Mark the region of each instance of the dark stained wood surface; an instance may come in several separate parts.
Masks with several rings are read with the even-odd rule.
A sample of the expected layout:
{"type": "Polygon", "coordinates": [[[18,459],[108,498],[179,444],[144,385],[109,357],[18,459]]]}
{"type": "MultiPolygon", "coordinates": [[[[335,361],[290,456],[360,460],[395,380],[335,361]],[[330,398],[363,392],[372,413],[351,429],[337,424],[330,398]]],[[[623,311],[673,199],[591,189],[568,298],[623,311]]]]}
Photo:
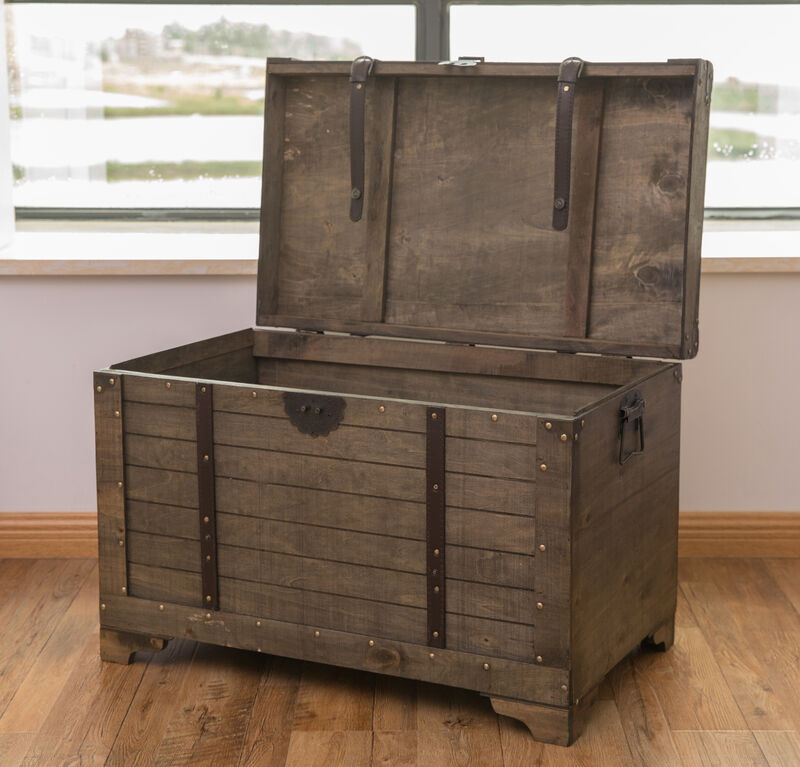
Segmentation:
{"type": "Polygon", "coordinates": [[[689,150],[703,133],[708,105],[696,96],[696,73],[709,77],[703,61],[647,66],[589,65],[577,88],[576,111],[579,122],[603,102],[602,132],[598,120],[588,117],[589,129],[576,131],[576,140],[587,139],[574,154],[577,205],[568,233],[552,230],[552,147],[555,111],[555,77],[551,67],[491,65],[460,69],[417,64],[377,66],[367,94],[367,151],[373,209],[356,225],[348,218],[348,78],[340,64],[298,63],[270,70],[270,82],[281,81],[287,96],[281,131],[268,128],[264,182],[270,201],[280,201],[280,227],[263,230],[269,242],[260,279],[259,324],[622,354],[686,355],[682,334],[688,315],[695,316],[699,262],[694,257],[702,210],[703,155],[689,150]],[[478,107],[481,120],[462,119],[478,107]],[[564,328],[565,298],[571,326],[564,328]],[[585,334],[575,329],[588,318],[585,334]]]}
{"type": "Polygon", "coordinates": [[[467,766],[552,767],[627,765],[661,767],[753,764],[786,767],[800,760],[797,713],[798,681],[791,668],[776,666],[766,685],[754,662],[796,657],[800,625],[800,560],[755,560],[681,560],[676,646],[668,653],[637,652],[619,664],[598,701],[589,709],[585,732],[569,750],[534,742],[521,722],[493,714],[489,700],[476,693],[261,654],[179,640],[159,654],[138,653],[132,666],[101,663],[98,652],[96,571],[90,563],[24,560],[0,561],[1,611],[21,612],[37,637],[0,622],[3,694],[12,701],[0,716],[0,753],[4,767],[48,767],[55,764],[174,765],[191,754],[194,763],[278,767],[313,764],[320,753],[325,765],[340,763],[353,767],[467,766]],[[751,584],[757,583],[765,601],[759,614],[752,613],[751,584]],[[783,673],[785,685],[772,686],[783,673]],[[697,623],[697,612],[709,616],[697,623]],[[772,643],[766,655],[762,643],[772,643]]]}

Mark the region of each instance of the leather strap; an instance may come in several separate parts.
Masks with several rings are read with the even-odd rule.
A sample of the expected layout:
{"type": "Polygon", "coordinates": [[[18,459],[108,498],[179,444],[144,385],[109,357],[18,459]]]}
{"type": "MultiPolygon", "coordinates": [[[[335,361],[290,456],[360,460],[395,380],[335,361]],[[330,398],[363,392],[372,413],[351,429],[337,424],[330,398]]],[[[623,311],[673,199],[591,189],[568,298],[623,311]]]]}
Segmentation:
{"type": "Polygon", "coordinates": [[[357,222],[362,218],[364,191],[365,159],[364,137],[365,128],[366,82],[373,69],[374,60],[366,56],[361,56],[352,62],[350,76],[350,157],[351,179],[350,202],[350,221],[357,222]]]}
{"type": "Polygon", "coordinates": [[[572,57],[562,61],[559,70],[557,88],[555,154],[553,217],[552,227],[557,230],[567,229],[569,214],[572,126],[575,86],[585,64],[580,58],[572,57]]]}

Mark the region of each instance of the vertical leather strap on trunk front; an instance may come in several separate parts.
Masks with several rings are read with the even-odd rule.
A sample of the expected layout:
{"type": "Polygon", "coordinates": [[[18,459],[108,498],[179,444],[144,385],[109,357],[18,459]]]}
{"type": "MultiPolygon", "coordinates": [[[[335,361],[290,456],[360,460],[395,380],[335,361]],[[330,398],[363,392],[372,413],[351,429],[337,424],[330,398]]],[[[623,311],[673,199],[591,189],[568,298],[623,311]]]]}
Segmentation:
{"type": "Polygon", "coordinates": [[[374,61],[371,57],[362,56],[353,61],[350,74],[350,159],[351,179],[350,202],[350,220],[356,222],[361,219],[363,207],[365,175],[365,149],[364,145],[365,129],[366,84],[373,67],[374,61]]]}
{"type": "Polygon", "coordinates": [[[427,517],[426,523],[427,567],[427,610],[428,646],[442,648],[446,646],[445,629],[445,507],[445,418],[446,412],[445,408],[428,407],[427,412],[426,470],[426,495],[427,517]]]}
{"type": "Polygon", "coordinates": [[[569,216],[572,128],[575,86],[585,63],[575,56],[562,61],[559,70],[557,86],[555,152],[553,218],[552,225],[555,230],[563,230],[567,228],[569,216]]]}
{"type": "Polygon", "coordinates": [[[219,610],[215,507],[215,478],[213,440],[213,385],[197,383],[196,388],[196,423],[198,500],[202,591],[201,604],[207,609],[219,610]]]}

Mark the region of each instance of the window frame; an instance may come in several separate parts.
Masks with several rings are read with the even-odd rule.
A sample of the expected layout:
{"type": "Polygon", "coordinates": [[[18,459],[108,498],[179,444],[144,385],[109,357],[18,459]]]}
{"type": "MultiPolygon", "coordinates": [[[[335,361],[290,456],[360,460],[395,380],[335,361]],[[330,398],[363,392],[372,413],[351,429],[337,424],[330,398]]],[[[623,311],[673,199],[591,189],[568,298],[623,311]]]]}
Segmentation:
{"type": "MultiPolygon", "coordinates": [[[[412,5],[415,9],[415,60],[420,61],[444,61],[450,59],[450,8],[455,5],[606,5],[646,5],[663,4],[665,0],[629,0],[622,2],[611,0],[407,0],[274,0],[238,0],[231,5],[412,5]]],[[[107,221],[139,221],[143,222],[180,221],[259,221],[260,213],[259,208],[170,208],[162,207],[110,208],[41,207],[15,206],[16,220],[107,221]]],[[[737,208],[705,207],[705,220],[776,221],[800,221],[800,207],[755,207],[737,208]]],[[[799,5],[799,0],[676,0],[670,0],[676,5],[799,5]]],[[[5,0],[9,4],[71,3],[92,4],[159,4],[159,0],[5,0]]],[[[226,4],[226,0],[161,0],[164,4],[187,5],[213,5],[226,4]]]]}

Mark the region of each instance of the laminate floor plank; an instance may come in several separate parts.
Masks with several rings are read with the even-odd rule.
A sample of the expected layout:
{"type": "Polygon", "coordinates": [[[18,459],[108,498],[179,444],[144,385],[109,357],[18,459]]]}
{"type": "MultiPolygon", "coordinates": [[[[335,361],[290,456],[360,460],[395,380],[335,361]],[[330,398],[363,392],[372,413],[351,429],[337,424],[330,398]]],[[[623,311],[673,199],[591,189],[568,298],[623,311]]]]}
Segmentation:
{"type": "Polygon", "coordinates": [[[0,763],[5,767],[19,767],[28,750],[34,735],[33,733],[10,733],[0,733],[0,763]]]}
{"type": "Polygon", "coordinates": [[[373,706],[373,718],[372,729],[376,732],[417,731],[417,709],[418,683],[414,680],[378,675],[375,682],[375,694],[373,706]]]}
{"type": "Polygon", "coordinates": [[[755,738],[770,767],[797,767],[800,763],[800,734],[795,731],[754,731],[755,738]]]}
{"type": "Polygon", "coordinates": [[[295,660],[270,656],[268,660],[268,667],[261,675],[254,701],[238,767],[283,767],[286,762],[295,714],[296,703],[302,675],[302,662],[295,660]]]}
{"type": "Polygon", "coordinates": [[[418,767],[418,739],[416,730],[386,731],[373,731],[372,756],[371,767],[418,767]]]}
{"type": "Polygon", "coordinates": [[[80,590],[51,634],[0,720],[0,733],[36,733],[41,727],[78,661],[89,633],[97,630],[98,620],[98,598],[97,567],[95,566],[88,574],[80,590]]]}
{"type": "Polygon", "coordinates": [[[303,672],[295,706],[295,715],[292,729],[299,731],[371,731],[372,726],[375,677],[371,674],[308,662],[303,664],[303,672]]]}
{"type": "Polygon", "coordinates": [[[684,767],[770,767],[751,731],[734,732],[706,731],[679,731],[673,733],[677,749],[684,767]]]}
{"type": "Polygon", "coordinates": [[[291,735],[285,767],[369,767],[372,759],[372,733],[368,731],[335,731],[331,730],[313,731],[304,731],[294,730],[291,735]]]}

